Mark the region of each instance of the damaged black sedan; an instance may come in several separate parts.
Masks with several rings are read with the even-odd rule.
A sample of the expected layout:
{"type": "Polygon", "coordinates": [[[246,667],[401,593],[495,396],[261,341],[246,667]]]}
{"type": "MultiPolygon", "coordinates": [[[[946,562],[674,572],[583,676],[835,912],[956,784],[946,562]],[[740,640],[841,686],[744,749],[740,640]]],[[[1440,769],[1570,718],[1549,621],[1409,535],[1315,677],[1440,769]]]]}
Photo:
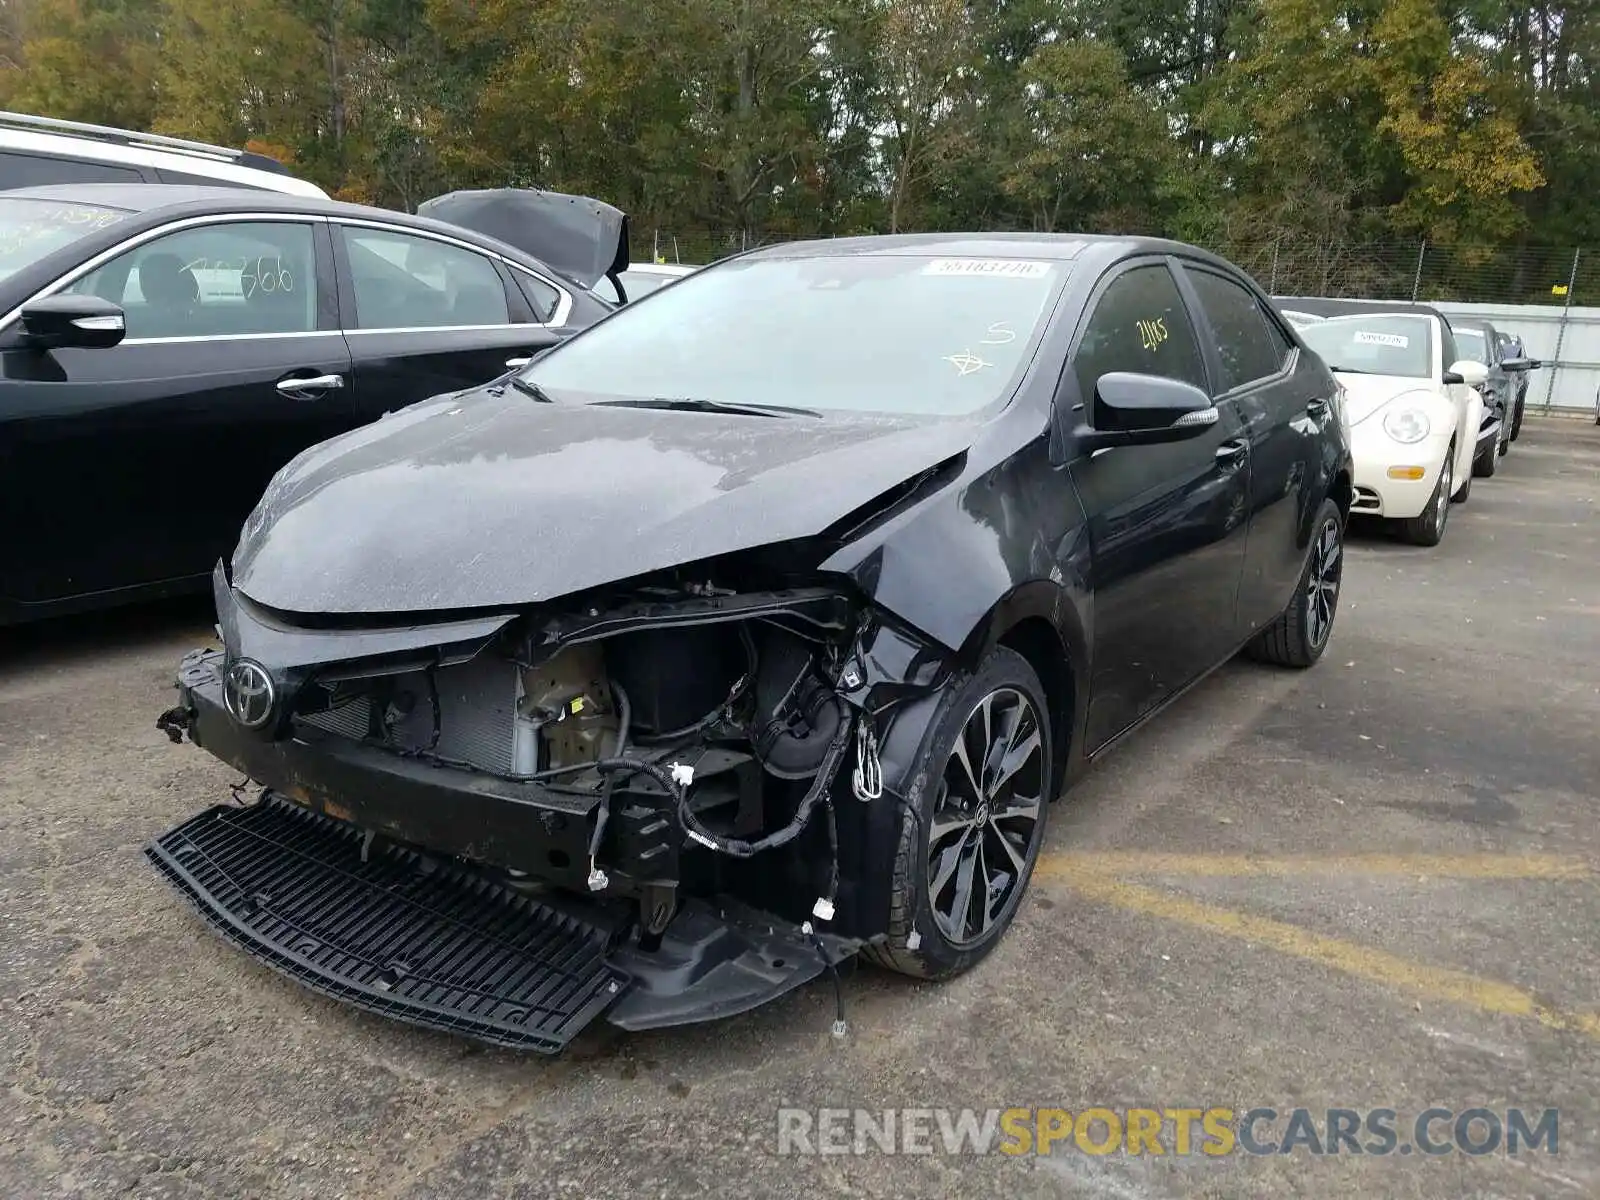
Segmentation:
{"type": "Polygon", "coordinates": [[[915,977],[949,978],[990,952],[1021,905],[1055,795],[1112,743],[1240,649],[1288,666],[1309,667],[1326,648],[1338,602],[1351,467],[1337,385],[1250,279],[1225,262],[1183,244],[1114,237],[922,235],[779,246],[722,262],[619,311],[491,386],[426,401],[304,452],[276,476],[214,580],[222,648],[193,651],[179,668],[180,702],[160,719],[263,786],[253,804],[215,806],[152,843],[150,857],[220,931],[267,963],[316,989],[397,1018],[502,1044],[557,1051],[594,1018],[636,1030],[724,1016],[761,1004],[859,955],[915,977]]]}

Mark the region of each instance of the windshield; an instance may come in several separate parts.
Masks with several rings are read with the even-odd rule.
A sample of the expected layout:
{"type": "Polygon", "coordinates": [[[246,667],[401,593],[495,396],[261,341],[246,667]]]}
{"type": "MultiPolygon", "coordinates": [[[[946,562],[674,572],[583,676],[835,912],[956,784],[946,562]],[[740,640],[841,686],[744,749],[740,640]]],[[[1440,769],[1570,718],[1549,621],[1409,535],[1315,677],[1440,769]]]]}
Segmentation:
{"type": "Polygon", "coordinates": [[[558,401],[679,399],[808,409],[951,416],[973,412],[1009,396],[1030,356],[1066,264],[1022,259],[989,260],[877,254],[735,260],[687,277],[645,305],[629,306],[530,365],[522,376],[558,401]]]}
{"type": "Polygon", "coordinates": [[[0,197],[0,281],[32,265],[51,253],[87,235],[123,219],[126,211],[59,200],[28,197],[0,197]]]}
{"type": "Polygon", "coordinates": [[[1489,365],[1484,335],[1480,330],[1453,327],[1453,332],[1459,351],[1463,358],[1489,365]]]}
{"type": "Polygon", "coordinates": [[[1432,378],[1432,326],[1428,318],[1406,315],[1373,314],[1337,317],[1301,327],[1299,333],[1305,344],[1321,356],[1330,369],[1343,372],[1421,378],[1432,378]]]}

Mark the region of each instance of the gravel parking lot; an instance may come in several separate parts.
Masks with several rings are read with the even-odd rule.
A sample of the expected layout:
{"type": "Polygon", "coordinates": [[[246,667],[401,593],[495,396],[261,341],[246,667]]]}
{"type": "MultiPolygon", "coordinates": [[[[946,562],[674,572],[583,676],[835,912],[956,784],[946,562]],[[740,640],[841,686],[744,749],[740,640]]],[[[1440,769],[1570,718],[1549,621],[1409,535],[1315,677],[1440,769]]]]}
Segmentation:
{"type": "Polygon", "coordinates": [[[833,997],[826,983],[724,1024],[635,1037],[596,1027],[559,1061],[494,1052],[368,1017],[302,991],[220,942],[141,858],[145,841],[226,794],[232,778],[198,749],[173,747],[154,727],[178,654],[210,634],[203,606],[168,607],[0,633],[0,1196],[357,1197],[923,1195],[1592,1197],[1600,1193],[1600,749],[1600,429],[1579,421],[1531,419],[1496,479],[1478,481],[1438,550],[1420,550],[1357,528],[1331,650],[1310,674],[1232,663],[1123,748],[1055,810],[1041,874],[1013,932],[984,966],[948,986],[929,986],[862,970],[845,980],[850,1036],[830,1037],[833,997]],[[778,1155],[777,1109],[944,1107],[1395,1109],[1405,1120],[1430,1107],[1559,1109],[1559,1154],[1096,1156],[1064,1144],[1048,1155],[778,1155]]]}

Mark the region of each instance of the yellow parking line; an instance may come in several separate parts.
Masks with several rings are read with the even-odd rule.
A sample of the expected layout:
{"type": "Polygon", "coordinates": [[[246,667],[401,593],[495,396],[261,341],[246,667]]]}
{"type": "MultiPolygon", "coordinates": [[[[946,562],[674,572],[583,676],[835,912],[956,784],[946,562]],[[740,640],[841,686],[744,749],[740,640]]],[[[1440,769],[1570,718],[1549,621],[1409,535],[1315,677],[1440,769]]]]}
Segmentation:
{"type": "Polygon", "coordinates": [[[1439,855],[1377,854],[1334,856],[1274,856],[1210,855],[1152,852],[1071,853],[1042,854],[1036,866],[1036,875],[1068,881],[1085,872],[1103,875],[1162,874],[1196,877],[1347,875],[1366,875],[1474,879],[1573,880],[1592,877],[1595,869],[1581,857],[1540,855],[1439,855]]]}
{"type": "Polygon", "coordinates": [[[1600,1014],[1561,1012],[1519,988],[1451,969],[1410,962],[1393,954],[1313,932],[1283,922],[1225,909],[1090,871],[1062,874],[1053,870],[1048,873],[1086,897],[1142,914],[1175,921],[1206,932],[1259,945],[1429,1000],[1457,1004],[1491,1014],[1532,1018],[1553,1029],[1576,1031],[1600,1041],[1600,1014]]]}

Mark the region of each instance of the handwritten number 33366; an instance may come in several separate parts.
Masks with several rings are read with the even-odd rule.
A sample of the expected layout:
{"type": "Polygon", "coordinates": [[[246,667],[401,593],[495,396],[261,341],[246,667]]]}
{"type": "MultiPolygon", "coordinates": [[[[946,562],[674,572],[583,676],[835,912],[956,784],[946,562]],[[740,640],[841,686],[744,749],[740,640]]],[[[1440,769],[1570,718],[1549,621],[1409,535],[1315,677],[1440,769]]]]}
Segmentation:
{"type": "MultiPolygon", "coordinates": [[[[252,260],[247,258],[239,262],[239,285],[244,298],[249,299],[258,291],[265,294],[278,293],[293,293],[294,281],[292,273],[283,263],[280,256],[260,256],[252,260]]],[[[228,270],[232,264],[219,260],[212,264],[202,257],[186,264],[186,269],[192,271],[198,269],[228,270]]]]}

